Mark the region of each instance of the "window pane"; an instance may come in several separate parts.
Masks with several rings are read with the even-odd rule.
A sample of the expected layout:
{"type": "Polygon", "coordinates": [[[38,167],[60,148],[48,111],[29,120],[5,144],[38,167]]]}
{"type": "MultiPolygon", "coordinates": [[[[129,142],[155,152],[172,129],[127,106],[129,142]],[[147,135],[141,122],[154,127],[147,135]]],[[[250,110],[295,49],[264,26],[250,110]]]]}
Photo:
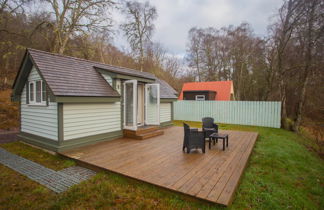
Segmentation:
{"type": "Polygon", "coordinates": [[[42,101],[46,101],[46,83],[44,82],[42,82],[42,101]]]}
{"type": "Polygon", "coordinates": [[[34,101],[34,83],[30,83],[29,92],[30,96],[29,97],[30,101],[34,101]]]}
{"type": "Polygon", "coordinates": [[[125,102],[125,106],[126,122],[126,126],[133,126],[134,124],[134,120],[136,119],[133,119],[134,109],[133,110],[134,106],[133,95],[134,94],[133,83],[126,83],[125,86],[126,93],[125,102]]]}
{"type": "Polygon", "coordinates": [[[36,102],[39,103],[41,102],[41,81],[36,81],[36,102]]]}

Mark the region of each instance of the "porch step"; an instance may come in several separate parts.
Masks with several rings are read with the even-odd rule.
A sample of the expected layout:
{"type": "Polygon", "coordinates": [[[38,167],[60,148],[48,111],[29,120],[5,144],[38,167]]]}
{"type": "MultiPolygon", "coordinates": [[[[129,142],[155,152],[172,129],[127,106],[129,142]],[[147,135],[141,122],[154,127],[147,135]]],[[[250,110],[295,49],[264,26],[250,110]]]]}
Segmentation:
{"type": "Polygon", "coordinates": [[[163,133],[165,132],[161,130],[157,130],[152,132],[151,132],[138,135],[137,137],[136,135],[136,139],[142,140],[150,138],[161,135],[165,134],[163,133]]]}
{"type": "Polygon", "coordinates": [[[123,134],[124,132],[124,137],[125,137],[142,140],[145,139],[146,139],[160,135],[162,135],[164,132],[160,130],[159,131],[159,126],[150,126],[146,127],[138,128],[135,132],[134,130],[130,130],[124,129],[123,134]]]}

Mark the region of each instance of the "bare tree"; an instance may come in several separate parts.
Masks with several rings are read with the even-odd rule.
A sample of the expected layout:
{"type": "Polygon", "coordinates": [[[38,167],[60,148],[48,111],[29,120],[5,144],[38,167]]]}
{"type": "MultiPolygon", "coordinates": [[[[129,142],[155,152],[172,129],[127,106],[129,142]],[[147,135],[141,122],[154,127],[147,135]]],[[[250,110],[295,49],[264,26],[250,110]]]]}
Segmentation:
{"type": "Polygon", "coordinates": [[[167,51],[166,50],[162,45],[161,43],[155,42],[150,42],[145,45],[146,58],[145,61],[153,64],[155,67],[162,68],[164,62],[166,58],[167,51]]]}
{"type": "Polygon", "coordinates": [[[0,0],[0,15],[5,11],[11,14],[17,13],[21,13],[24,9],[24,5],[31,1],[32,0],[0,0]]]}
{"type": "Polygon", "coordinates": [[[14,76],[16,64],[15,60],[20,58],[20,49],[23,48],[22,42],[26,40],[27,35],[26,31],[20,27],[25,23],[25,7],[31,0],[0,0],[0,67],[0,90],[4,89],[10,86],[10,79],[14,76]]]}
{"type": "Polygon", "coordinates": [[[218,29],[209,27],[209,28],[202,29],[192,28],[189,32],[189,41],[187,51],[187,60],[191,69],[196,73],[196,77],[200,81],[204,81],[227,80],[231,79],[234,81],[235,93],[235,98],[239,100],[259,100],[264,99],[264,95],[266,82],[264,75],[266,69],[265,42],[264,40],[254,36],[253,31],[249,24],[243,23],[237,27],[231,26],[218,29]]]}
{"type": "Polygon", "coordinates": [[[30,2],[32,0],[0,0],[0,31],[0,35],[2,35],[1,33],[5,33],[9,34],[20,35],[17,32],[8,30],[9,26],[8,25],[9,20],[12,15],[18,15],[16,16],[22,15],[25,13],[24,6],[30,2]]]}
{"type": "Polygon", "coordinates": [[[170,56],[166,58],[164,66],[166,72],[167,71],[173,78],[177,78],[178,75],[181,67],[181,63],[179,59],[180,58],[178,58],[174,56],[170,56]]]}
{"type": "Polygon", "coordinates": [[[199,82],[202,81],[202,74],[200,66],[202,61],[201,54],[201,50],[202,34],[203,34],[201,29],[198,29],[194,27],[195,28],[191,28],[189,32],[189,40],[187,52],[187,60],[189,63],[189,67],[194,68],[196,72],[197,77],[199,82]]]}
{"type": "Polygon", "coordinates": [[[54,22],[44,22],[52,26],[54,33],[53,47],[52,51],[63,54],[66,48],[68,42],[75,33],[82,33],[88,31],[93,31],[102,29],[107,30],[108,27],[111,26],[111,20],[107,13],[112,5],[114,4],[112,0],[42,0],[49,3],[54,22]]]}
{"type": "Polygon", "coordinates": [[[302,11],[298,9],[301,5],[301,1],[297,0],[289,0],[284,2],[283,6],[279,10],[279,21],[276,26],[275,31],[274,38],[276,46],[276,69],[278,76],[279,80],[280,98],[282,104],[281,117],[283,121],[286,120],[287,116],[286,99],[287,101],[286,84],[285,79],[287,75],[285,75],[285,54],[287,46],[292,37],[292,35],[297,25],[302,11]]]}
{"type": "Polygon", "coordinates": [[[130,45],[133,52],[138,58],[140,65],[140,70],[143,71],[144,61],[145,51],[144,53],[145,48],[145,44],[150,41],[154,28],[153,22],[157,17],[157,12],[155,7],[150,5],[148,1],[144,3],[142,3],[135,1],[127,1],[123,10],[123,12],[126,16],[126,22],[120,26],[124,33],[130,45]]]}
{"type": "Polygon", "coordinates": [[[309,1],[305,0],[299,9],[304,12],[299,21],[297,28],[297,37],[300,48],[302,64],[301,75],[301,91],[298,103],[298,107],[296,115],[296,120],[294,128],[295,131],[298,131],[300,125],[302,120],[303,115],[303,111],[305,103],[307,89],[309,85],[311,75],[316,69],[316,65],[315,58],[323,56],[319,53],[321,48],[324,44],[323,42],[324,22],[323,10],[324,2],[319,0],[315,0],[309,1]]]}

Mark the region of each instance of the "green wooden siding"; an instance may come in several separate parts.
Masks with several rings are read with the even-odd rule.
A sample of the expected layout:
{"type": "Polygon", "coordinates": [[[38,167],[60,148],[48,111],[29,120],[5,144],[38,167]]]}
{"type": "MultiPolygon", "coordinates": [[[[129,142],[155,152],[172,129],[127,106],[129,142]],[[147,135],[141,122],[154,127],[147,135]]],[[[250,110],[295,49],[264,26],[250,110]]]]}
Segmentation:
{"type": "Polygon", "coordinates": [[[160,123],[168,122],[172,120],[171,117],[171,107],[172,107],[171,103],[160,103],[160,123]]]}
{"type": "Polygon", "coordinates": [[[120,131],[121,129],[121,124],[120,101],[115,103],[96,103],[74,104],[63,104],[63,123],[64,141],[78,138],[100,134],[109,132],[120,131]]]}
{"type": "MultiPolygon", "coordinates": [[[[31,105],[26,103],[26,84],[22,91],[21,100],[21,131],[27,133],[36,135],[58,141],[58,136],[57,132],[58,128],[57,117],[57,102],[49,102],[48,106],[40,105],[31,105]]],[[[41,80],[41,78],[34,66],[28,76],[28,80],[32,81],[33,80],[41,80]]]]}
{"type": "Polygon", "coordinates": [[[233,124],[248,125],[268,127],[280,128],[281,102],[274,102],[252,101],[184,101],[180,100],[174,103],[174,120],[196,121],[200,121],[204,117],[213,117],[216,122],[220,123],[233,124]]]}

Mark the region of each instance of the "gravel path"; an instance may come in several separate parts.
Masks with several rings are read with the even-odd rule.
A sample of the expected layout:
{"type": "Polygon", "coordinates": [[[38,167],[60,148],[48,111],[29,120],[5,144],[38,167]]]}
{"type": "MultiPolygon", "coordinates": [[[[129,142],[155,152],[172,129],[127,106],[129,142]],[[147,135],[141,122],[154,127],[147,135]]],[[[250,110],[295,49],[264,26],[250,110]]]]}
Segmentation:
{"type": "Polygon", "coordinates": [[[51,169],[45,167],[39,164],[9,152],[2,148],[0,148],[0,163],[35,181],[52,190],[55,192],[59,193],[63,192],[72,186],[81,182],[82,181],[86,180],[95,175],[95,172],[91,170],[77,166],[70,167],[59,171],[55,171],[51,169]]]}

